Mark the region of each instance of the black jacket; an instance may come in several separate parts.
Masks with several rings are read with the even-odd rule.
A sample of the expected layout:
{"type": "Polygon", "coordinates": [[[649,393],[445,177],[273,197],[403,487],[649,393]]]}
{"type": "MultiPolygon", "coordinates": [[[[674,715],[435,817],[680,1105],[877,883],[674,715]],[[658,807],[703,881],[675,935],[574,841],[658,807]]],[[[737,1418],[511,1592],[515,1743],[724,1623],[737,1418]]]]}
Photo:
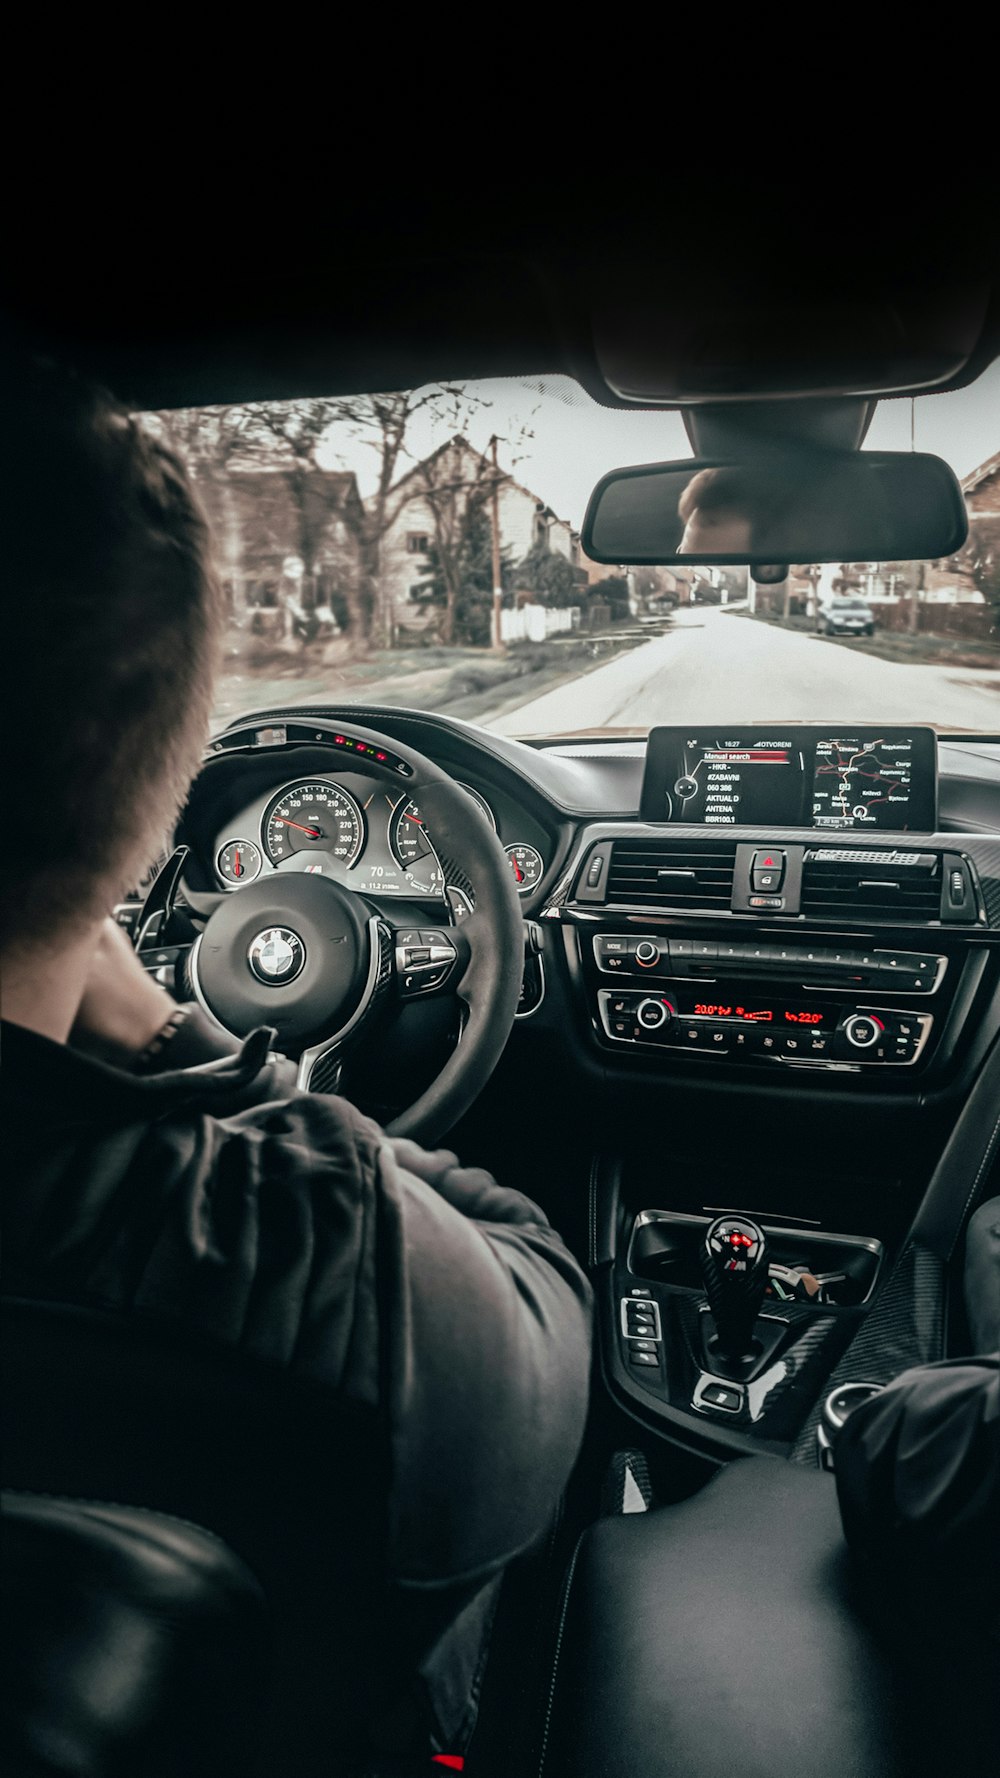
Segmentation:
{"type": "MultiPolygon", "coordinates": [[[[0,1081],[6,1178],[4,1288],[8,1294],[112,1309],[127,1316],[164,1315],[328,1387],[332,1396],[377,1406],[387,1418],[393,1458],[388,1567],[398,1582],[488,1579],[539,1536],[554,1514],[582,1438],[589,1386],[591,1293],[584,1275],[536,1204],[444,1151],[432,1154],[388,1136],[339,1097],[297,1092],[290,1064],[270,1053],[271,1032],[259,1031],[229,1055],[196,1013],[164,1052],[162,1071],[139,1077],[5,1023],[0,1081]],[[216,1060],[177,1067],[214,1051],[216,1060]]],[[[463,1663],[471,1674],[478,1656],[474,1634],[463,1663]]],[[[441,1734],[460,1733],[451,1708],[441,1734]]]]}

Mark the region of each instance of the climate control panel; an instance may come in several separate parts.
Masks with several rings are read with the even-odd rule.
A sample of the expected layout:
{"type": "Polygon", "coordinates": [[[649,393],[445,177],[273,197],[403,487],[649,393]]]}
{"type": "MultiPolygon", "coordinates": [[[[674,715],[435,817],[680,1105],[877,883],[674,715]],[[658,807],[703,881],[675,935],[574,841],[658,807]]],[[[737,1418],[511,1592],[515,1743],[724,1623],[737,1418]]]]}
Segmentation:
{"type": "Polygon", "coordinates": [[[664,1049],[741,1060],[773,1059],[784,1063],[910,1066],[917,1061],[928,1040],[933,1022],[931,1015],[892,1008],[845,1005],[837,1001],[807,1005],[797,1000],[767,1000],[734,984],[719,990],[715,984],[710,998],[689,989],[599,990],[597,999],[600,1022],[606,1037],[614,1043],[652,1045],[664,1049]]]}

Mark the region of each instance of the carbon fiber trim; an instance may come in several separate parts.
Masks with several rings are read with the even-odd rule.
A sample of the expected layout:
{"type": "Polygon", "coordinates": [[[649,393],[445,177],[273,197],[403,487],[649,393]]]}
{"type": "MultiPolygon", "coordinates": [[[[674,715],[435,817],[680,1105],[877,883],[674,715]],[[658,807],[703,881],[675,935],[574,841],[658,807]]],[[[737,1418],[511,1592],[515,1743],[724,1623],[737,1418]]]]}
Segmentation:
{"type": "Polygon", "coordinates": [[[825,1396],[840,1384],[855,1381],[889,1382],[908,1368],[937,1361],[944,1356],[944,1264],[927,1249],[910,1242],[902,1252],[873,1309],[829,1377],[823,1393],[801,1429],[791,1453],[791,1461],[818,1467],[816,1431],[825,1396]]]}

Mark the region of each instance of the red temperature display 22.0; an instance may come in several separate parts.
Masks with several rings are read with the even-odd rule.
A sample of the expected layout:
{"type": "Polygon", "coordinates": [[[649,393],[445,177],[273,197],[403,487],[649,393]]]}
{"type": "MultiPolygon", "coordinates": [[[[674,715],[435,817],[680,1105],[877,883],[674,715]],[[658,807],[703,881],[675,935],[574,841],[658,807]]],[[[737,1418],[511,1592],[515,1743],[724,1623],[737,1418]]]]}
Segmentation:
{"type": "Polygon", "coordinates": [[[771,1007],[747,1007],[736,1002],[710,1002],[696,1001],[690,1009],[690,1015],[739,1019],[755,1022],[785,1022],[801,1025],[821,1025],[824,1017],[822,1010],[801,1008],[771,1007]]]}

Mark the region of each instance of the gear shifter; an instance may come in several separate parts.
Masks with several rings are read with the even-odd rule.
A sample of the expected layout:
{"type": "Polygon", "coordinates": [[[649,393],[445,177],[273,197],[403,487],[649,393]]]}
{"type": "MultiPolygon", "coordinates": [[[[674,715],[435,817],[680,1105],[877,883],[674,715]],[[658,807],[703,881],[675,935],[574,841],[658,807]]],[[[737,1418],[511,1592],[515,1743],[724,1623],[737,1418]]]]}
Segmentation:
{"type": "Polygon", "coordinates": [[[708,1351],[712,1358],[731,1366],[744,1364],[757,1356],[760,1349],[754,1338],[754,1326],[762,1304],[768,1280],[767,1248],[764,1233],[753,1221],[741,1216],[723,1216],[711,1224],[706,1233],[700,1256],[708,1300],[716,1328],[716,1335],[708,1341],[708,1351]]]}

